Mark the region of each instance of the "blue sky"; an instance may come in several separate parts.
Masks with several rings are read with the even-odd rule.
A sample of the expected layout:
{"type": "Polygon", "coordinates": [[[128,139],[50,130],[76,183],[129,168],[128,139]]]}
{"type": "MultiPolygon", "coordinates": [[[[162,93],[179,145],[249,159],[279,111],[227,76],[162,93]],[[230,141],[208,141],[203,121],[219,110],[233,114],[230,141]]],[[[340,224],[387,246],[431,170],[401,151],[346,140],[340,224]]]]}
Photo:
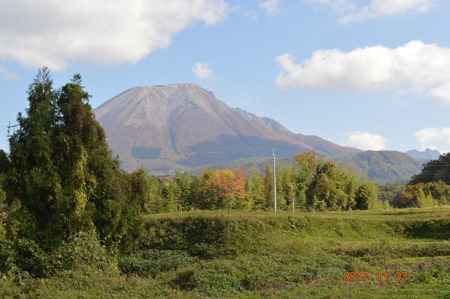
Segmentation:
{"type": "Polygon", "coordinates": [[[400,150],[434,148],[444,152],[450,151],[450,36],[447,31],[450,26],[450,2],[442,0],[278,0],[243,1],[221,0],[132,0],[124,1],[90,0],[66,1],[0,0],[0,148],[8,150],[6,126],[10,120],[14,124],[18,112],[23,112],[27,105],[27,89],[41,65],[50,67],[56,87],[68,82],[75,73],[81,73],[87,91],[92,95],[91,104],[96,107],[129,87],[193,82],[215,93],[216,97],[231,106],[276,119],[293,132],[318,136],[339,144],[374,150],[400,150]]]}

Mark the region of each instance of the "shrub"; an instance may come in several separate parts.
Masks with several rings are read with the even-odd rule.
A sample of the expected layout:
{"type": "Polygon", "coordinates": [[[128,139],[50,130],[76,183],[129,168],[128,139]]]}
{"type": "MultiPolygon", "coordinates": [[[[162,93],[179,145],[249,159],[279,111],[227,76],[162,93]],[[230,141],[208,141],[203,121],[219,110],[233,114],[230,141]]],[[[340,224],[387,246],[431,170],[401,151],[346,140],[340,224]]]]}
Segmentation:
{"type": "Polygon", "coordinates": [[[191,269],[187,269],[189,270],[182,271],[178,273],[177,273],[176,277],[172,280],[172,285],[177,286],[181,289],[190,291],[197,287],[198,283],[198,277],[197,273],[193,270],[191,269]]]}
{"type": "Polygon", "coordinates": [[[182,251],[160,250],[146,250],[138,253],[125,256],[120,256],[118,264],[120,272],[126,274],[133,274],[141,276],[149,276],[147,275],[155,276],[161,272],[179,268],[186,265],[196,259],[189,256],[187,252],[182,251]]]}
{"type": "Polygon", "coordinates": [[[10,276],[12,271],[15,266],[15,256],[13,242],[12,242],[5,240],[1,240],[0,238],[0,278],[4,276],[10,276]]]}
{"type": "Polygon", "coordinates": [[[112,257],[109,256],[105,247],[101,245],[94,231],[90,232],[80,232],[73,235],[52,253],[47,256],[47,264],[46,271],[49,276],[64,270],[73,270],[85,268],[92,268],[107,271],[116,271],[115,263],[112,257]]]}

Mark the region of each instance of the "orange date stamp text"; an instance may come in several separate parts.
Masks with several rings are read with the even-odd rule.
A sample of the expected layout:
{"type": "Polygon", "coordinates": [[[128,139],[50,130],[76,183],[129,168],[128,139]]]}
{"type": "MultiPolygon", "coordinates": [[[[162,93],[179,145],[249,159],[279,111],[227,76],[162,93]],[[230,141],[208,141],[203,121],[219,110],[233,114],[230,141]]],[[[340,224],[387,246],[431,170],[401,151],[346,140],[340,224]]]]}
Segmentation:
{"type": "Polygon", "coordinates": [[[402,272],[398,271],[392,274],[388,274],[388,272],[377,272],[376,275],[371,275],[371,273],[367,271],[361,271],[359,272],[344,272],[343,275],[343,280],[347,282],[367,281],[372,280],[383,281],[387,281],[391,279],[398,282],[406,282],[408,278],[408,276],[407,272],[402,272]]]}

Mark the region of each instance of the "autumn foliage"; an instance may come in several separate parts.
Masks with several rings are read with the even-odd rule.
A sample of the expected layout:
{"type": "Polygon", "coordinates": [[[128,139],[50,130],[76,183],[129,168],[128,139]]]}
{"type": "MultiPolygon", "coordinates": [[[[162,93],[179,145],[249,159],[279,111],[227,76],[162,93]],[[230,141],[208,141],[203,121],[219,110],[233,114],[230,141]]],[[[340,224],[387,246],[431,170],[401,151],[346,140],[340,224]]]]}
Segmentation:
{"type": "Polygon", "coordinates": [[[241,169],[233,172],[232,170],[227,169],[223,170],[215,170],[213,173],[213,178],[211,184],[213,189],[216,193],[216,195],[226,208],[233,207],[237,204],[242,202],[245,197],[245,190],[244,192],[245,184],[244,174],[241,169]]]}

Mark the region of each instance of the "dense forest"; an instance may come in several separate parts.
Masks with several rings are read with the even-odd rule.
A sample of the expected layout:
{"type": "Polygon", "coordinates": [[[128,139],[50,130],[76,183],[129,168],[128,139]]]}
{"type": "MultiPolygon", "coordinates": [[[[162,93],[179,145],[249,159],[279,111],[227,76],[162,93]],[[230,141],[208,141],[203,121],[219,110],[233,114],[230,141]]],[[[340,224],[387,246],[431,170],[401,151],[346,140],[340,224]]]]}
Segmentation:
{"type": "Polygon", "coordinates": [[[422,170],[419,174],[413,176],[405,189],[394,198],[392,204],[397,207],[407,207],[412,206],[421,207],[437,205],[447,205],[450,201],[450,153],[448,153],[440,156],[438,160],[433,160],[425,164],[422,170]]]}
{"type": "MultiPolygon", "coordinates": [[[[114,268],[115,258],[119,252],[128,252],[142,234],[143,215],[167,212],[199,210],[272,210],[275,188],[278,209],[291,211],[294,207],[298,211],[339,211],[389,208],[388,200],[378,200],[378,190],[373,181],[366,181],[364,174],[360,180],[352,169],[342,169],[335,163],[316,156],[314,152],[303,152],[294,156],[295,165],[279,165],[276,169],[276,186],[273,185],[273,170],[269,164],[263,174],[254,169],[246,177],[242,170],[205,170],[196,177],[187,172],[177,173],[171,178],[160,178],[148,175],[144,169],[129,173],[120,170],[118,157],[114,157],[108,147],[103,129],[95,119],[89,104],[89,94],[84,90],[80,75],[75,75],[72,81],[58,89],[54,88],[48,69],[43,68],[28,89],[29,106],[25,115],[19,114],[17,119],[20,129],[10,137],[10,153],[0,152],[0,272],[8,276],[48,277],[63,269],[69,269],[81,261],[93,261],[103,268],[114,268]]],[[[447,204],[450,197],[448,177],[449,153],[435,162],[427,163],[422,173],[412,178],[406,189],[383,189],[383,196],[397,191],[393,204],[398,207],[442,205],[447,204]]]]}

